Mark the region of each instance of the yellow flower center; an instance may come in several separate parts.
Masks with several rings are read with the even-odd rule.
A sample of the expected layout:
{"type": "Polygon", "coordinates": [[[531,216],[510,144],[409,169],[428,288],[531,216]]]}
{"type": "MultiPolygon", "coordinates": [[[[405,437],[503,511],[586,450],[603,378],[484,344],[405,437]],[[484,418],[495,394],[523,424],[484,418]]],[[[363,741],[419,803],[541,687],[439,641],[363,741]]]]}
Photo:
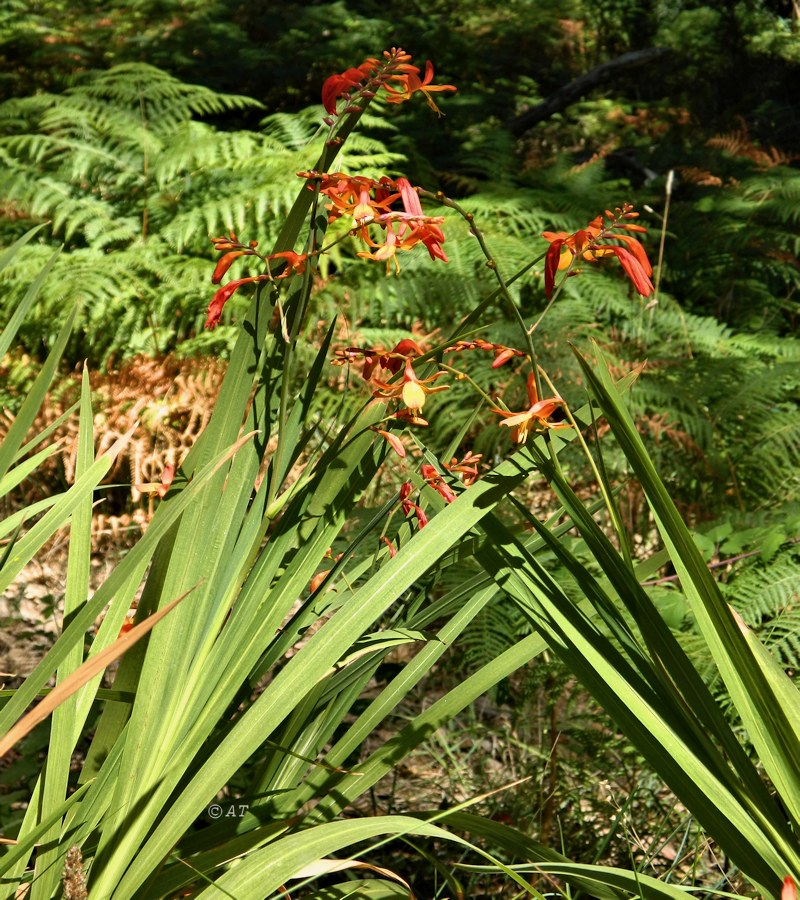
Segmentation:
{"type": "Polygon", "coordinates": [[[403,385],[402,394],[403,403],[410,409],[415,410],[420,410],[423,406],[425,402],[425,392],[422,386],[418,382],[412,381],[408,381],[403,385]]]}

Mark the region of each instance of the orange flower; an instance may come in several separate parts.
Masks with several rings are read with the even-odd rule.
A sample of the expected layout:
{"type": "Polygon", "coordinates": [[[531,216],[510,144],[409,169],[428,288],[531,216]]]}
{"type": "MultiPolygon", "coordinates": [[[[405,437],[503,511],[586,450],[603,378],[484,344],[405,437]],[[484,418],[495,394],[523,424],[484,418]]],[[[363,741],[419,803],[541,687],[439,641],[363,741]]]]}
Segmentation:
{"type": "Polygon", "coordinates": [[[465,486],[469,486],[477,480],[478,476],[478,470],[477,465],[482,458],[482,454],[467,453],[460,462],[454,457],[449,464],[443,462],[443,467],[449,471],[461,473],[462,481],[465,486]]]}
{"type": "Polygon", "coordinates": [[[445,481],[435,467],[429,464],[422,464],[421,469],[421,474],[426,483],[440,494],[447,503],[451,503],[456,499],[456,495],[445,481]]]}
{"type": "MultiPolygon", "coordinates": [[[[387,262],[387,273],[392,262],[399,273],[399,264],[396,257],[397,250],[409,250],[421,242],[426,247],[431,258],[449,262],[442,247],[445,237],[440,225],[445,221],[442,216],[426,216],[422,208],[418,193],[406,178],[398,178],[395,185],[403,206],[403,212],[390,210],[381,214],[377,218],[378,223],[387,230],[384,244],[378,244],[365,233],[361,236],[371,247],[376,248],[372,253],[366,251],[358,252],[360,257],[387,262]]],[[[399,198],[397,193],[384,199],[383,203],[389,203],[399,198]]]]}
{"type": "Polygon", "coordinates": [[[419,68],[413,67],[414,71],[407,74],[396,76],[392,79],[400,85],[400,90],[395,90],[386,84],[387,95],[387,101],[391,103],[402,103],[409,99],[415,92],[419,91],[423,93],[430,108],[440,116],[443,114],[431,96],[432,92],[451,91],[457,91],[456,87],[452,85],[435,85],[431,84],[433,77],[433,66],[429,59],[426,63],[426,69],[424,79],[419,79],[419,68]]]}
{"type": "Polygon", "coordinates": [[[527,439],[528,433],[532,426],[544,429],[569,427],[569,424],[554,425],[547,421],[564,401],[559,398],[550,398],[539,401],[534,374],[529,373],[526,384],[528,399],[530,404],[528,409],[522,412],[513,412],[494,408],[491,410],[504,418],[500,425],[512,428],[512,440],[523,445],[527,439]]]}
{"type": "Polygon", "coordinates": [[[373,429],[378,434],[382,436],[397,454],[401,458],[406,458],[406,449],[399,437],[385,430],[379,429],[373,429]]]}
{"type": "Polygon", "coordinates": [[[268,275],[260,275],[258,276],[248,277],[233,281],[218,290],[215,294],[207,309],[207,316],[205,324],[205,328],[209,330],[213,330],[219,322],[225,304],[242,285],[249,283],[255,283],[268,280],[268,275]]]}
{"type": "Polygon", "coordinates": [[[355,221],[352,233],[373,249],[359,252],[360,257],[387,263],[387,273],[393,264],[398,272],[397,251],[408,250],[420,243],[426,247],[432,259],[448,260],[442,247],[445,237],[440,225],[444,222],[443,216],[425,216],[416,190],[406,178],[399,178],[395,181],[385,176],[378,180],[362,176],[351,176],[344,173],[321,173],[314,171],[302,171],[297,175],[319,185],[319,191],[331,201],[328,205],[330,223],[348,214],[355,221]],[[378,242],[371,237],[368,229],[369,225],[378,225],[386,233],[383,242],[378,242]],[[391,208],[396,201],[402,201],[402,211],[391,208]]]}
{"type": "MultiPolygon", "coordinates": [[[[312,578],[309,585],[309,589],[312,594],[319,589],[322,584],[328,577],[331,573],[332,569],[327,569],[317,573],[312,578]]],[[[334,557],[331,548],[329,548],[324,555],[323,560],[327,559],[337,563],[344,557],[344,553],[341,553],[334,557]]]]}
{"type": "Polygon", "coordinates": [[[162,479],[160,483],[138,483],[134,485],[135,490],[144,493],[156,493],[162,500],[168,492],[174,478],[175,472],[175,468],[174,464],[169,463],[164,466],[162,473],[162,479]]]}
{"type": "MultiPolygon", "coordinates": [[[[272,260],[287,263],[279,275],[274,275],[271,270],[265,274],[243,278],[229,282],[218,290],[207,308],[206,329],[213,330],[219,322],[225,304],[242,285],[282,279],[294,274],[303,274],[307,261],[307,254],[298,254],[292,251],[282,251],[263,258],[268,265],[272,260]]],[[[235,259],[242,255],[253,255],[255,242],[247,250],[233,250],[225,254],[218,262],[212,277],[212,283],[217,284],[235,259]]],[[[221,239],[213,239],[216,249],[229,249],[230,245],[226,242],[221,244],[221,239]]]]}
{"type": "Polygon", "coordinates": [[[596,217],[586,227],[571,234],[564,232],[543,232],[542,236],[551,243],[545,257],[545,291],[548,301],[552,296],[557,272],[568,268],[577,256],[590,263],[609,256],[616,256],[637,290],[643,296],[648,296],[655,290],[650,280],[652,269],[642,244],[629,234],[619,234],[620,230],[641,233],[645,231],[644,227],[625,221],[638,216],[628,203],[614,212],[606,210],[604,216],[610,220],[606,225],[603,216],[596,217]],[[607,241],[619,241],[623,245],[603,243],[607,241]]]}
{"type": "Polygon", "coordinates": [[[402,379],[398,382],[391,384],[375,380],[378,389],[372,394],[377,399],[399,399],[413,416],[420,412],[425,403],[427,394],[448,390],[447,384],[437,387],[427,387],[430,383],[446,373],[438,372],[426,379],[421,380],[416,376],[411,359],[407,357],[402,379]]]}
{"type": "Polygon", "coordinates": [[[442,230],[438,226],[444,221],[442,217],[433,217],[425,215],[417,192],[406,178],[397,178],[396,184],[402,201],[405,214],[400,233],[403,234],[405,222],[411,227],[411,234],[405,241],[410,244],[420,242],[427,248],[431,259],[440,259],[445,262],[449,261],[441,246],[445,239],[442,230]]]}
{"type": "Polygon", "coordinates": [[[319,189],[331,202],[328,206],[330,223],[345,215],[351,215],[358,226],[377,219],[383,213],[388,212],[391,202],[397,198],[394,182],[386,178],[379,181],[363,176],[351,176],[341,172],[322,174],[315,171],[304,171],[297,174],[310,181],[319,181],[319,189]],[[373,191],[377,194],[375,200],[369,195],[373,191]]]}
{"type": "MultiPolygon", "coordinates": [[[[411,64],[411,56],[398,47],[383,53],[384,61],[369,57],[359,66],[331,76],[323,83],[322,94],[323,105],[331,117],[338,116],[337,102],[340,97],[346,96],[344,112],[349,112],[353,103],[360,97],[369,99],[382,87],[386,89],[389,103],[405,103],[415,92],[422,92],[431,108],[442,115],[432,98],[430,93],[457,89],[451,85],[432,85],[433,67],[428,60],[424,78],[420,79],[420,68],[411,64]],[[391,86],[390,82],[395,83],[398,87],[391,86]]],[[[325,119],[327,124],[332,124],[334,119],[325,119]]]]}

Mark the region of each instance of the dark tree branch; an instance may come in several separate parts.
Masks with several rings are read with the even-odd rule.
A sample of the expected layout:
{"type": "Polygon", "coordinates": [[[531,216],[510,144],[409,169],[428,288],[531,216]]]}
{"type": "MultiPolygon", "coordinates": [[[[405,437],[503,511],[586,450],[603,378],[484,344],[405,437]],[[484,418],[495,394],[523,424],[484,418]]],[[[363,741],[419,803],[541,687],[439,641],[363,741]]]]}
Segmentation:
{"type": "Polygon", "coordinates": [[[568,107],[573,102],[619,73],[643,66],[672,53],[671,48],[653,47],[647,49],[629,52],[595,67],[561,88],[545,100],[523,113],[506,121],[505,126],[518,138],[535,125],[568,107]]]}

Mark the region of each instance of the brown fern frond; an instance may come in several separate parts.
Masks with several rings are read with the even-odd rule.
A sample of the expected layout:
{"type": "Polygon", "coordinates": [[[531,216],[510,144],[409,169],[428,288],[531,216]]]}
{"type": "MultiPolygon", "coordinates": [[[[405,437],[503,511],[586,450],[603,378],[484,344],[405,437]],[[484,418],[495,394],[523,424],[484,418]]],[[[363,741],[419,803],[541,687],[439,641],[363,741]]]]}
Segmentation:
{"type": "Polygon", "coordinates": [[[780,166],[785,166],[800,158],[799,154],[788,154],[772,145],[766,150],[761,148],[751,139],[746,124],[742,119],[739,129],[727,134],[716,135],[707,141],[707,146],[725,151],[731,155],[747,158],[754,162],[759,169],[764,170],[780,166]]]}
{"type": "Polygon", "coordinates": [[[723,184],[722,179],[707,170],[698,167],[690,166],[680,166],[676,168],[680,177],[684,182],[704,186],[712,186],[719,187],[723,184]]]}
{"type": "MultiPolygon", "coordinates": [[[[126,457],[119,457],[105,481],[124,481],[130,483],[133,502],[139,502],[144,494],[135,486],[159,481],[166,465],[179,466],[210,418],[216,393],[224,371],[224,364],[211,359],[183,360],[168,356],[156,359],[137,357],[127,362],[118,370],[89,375],[95,405],[94,428],[97,454],[101,454],[136,424],[138,428],[129,444],[126,457]]],[[[43,431],[74,403],[80,393],[80,375],[74,374],[63,381],[39,414],[33,426],[34,434],[43,431]]],[[[50,440],[63,440],[62,452],[48,462],[50,467],[60,467],[64,478],[69,484],[74,481],[77,455],[78,427],[77,417],[73,417],[59,427],[50,440]]],[[[12,418],[0,419],[0,438],[9,429],[12,418]]],[[[47,477],[47,465],[38,471],[47,477]]]]}

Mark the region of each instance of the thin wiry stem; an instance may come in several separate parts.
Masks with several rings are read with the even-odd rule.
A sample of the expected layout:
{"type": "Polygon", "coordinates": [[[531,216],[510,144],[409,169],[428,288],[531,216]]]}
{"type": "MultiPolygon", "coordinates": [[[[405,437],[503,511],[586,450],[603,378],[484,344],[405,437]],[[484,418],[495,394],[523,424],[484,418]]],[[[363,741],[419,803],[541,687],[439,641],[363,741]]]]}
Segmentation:
{"type": "MultiPolygon", "coordinates": [[[[477,240],[482,252],[486,258],[486,265],[493,273],[498,283],[500,296],[502,296],[520,327],[521,331],[524,336],[534,375],[537,391],[541,397],[541,383],[538,371],[537,357],[531,334],[508,288],[508,284],[505,280],[494,257],[489,249],[482,231],[475,223],[474,215],[466,210],[459,204],[446,196],[441,191],[434,194],[419,189],[420,195],[430,197],[438,201],[444,206],[452,209],[464,218],[470,227],[470,231],[477,240]]],[[[544,258],[543,254],[531,264],[534,264],[544,258]]]]}

